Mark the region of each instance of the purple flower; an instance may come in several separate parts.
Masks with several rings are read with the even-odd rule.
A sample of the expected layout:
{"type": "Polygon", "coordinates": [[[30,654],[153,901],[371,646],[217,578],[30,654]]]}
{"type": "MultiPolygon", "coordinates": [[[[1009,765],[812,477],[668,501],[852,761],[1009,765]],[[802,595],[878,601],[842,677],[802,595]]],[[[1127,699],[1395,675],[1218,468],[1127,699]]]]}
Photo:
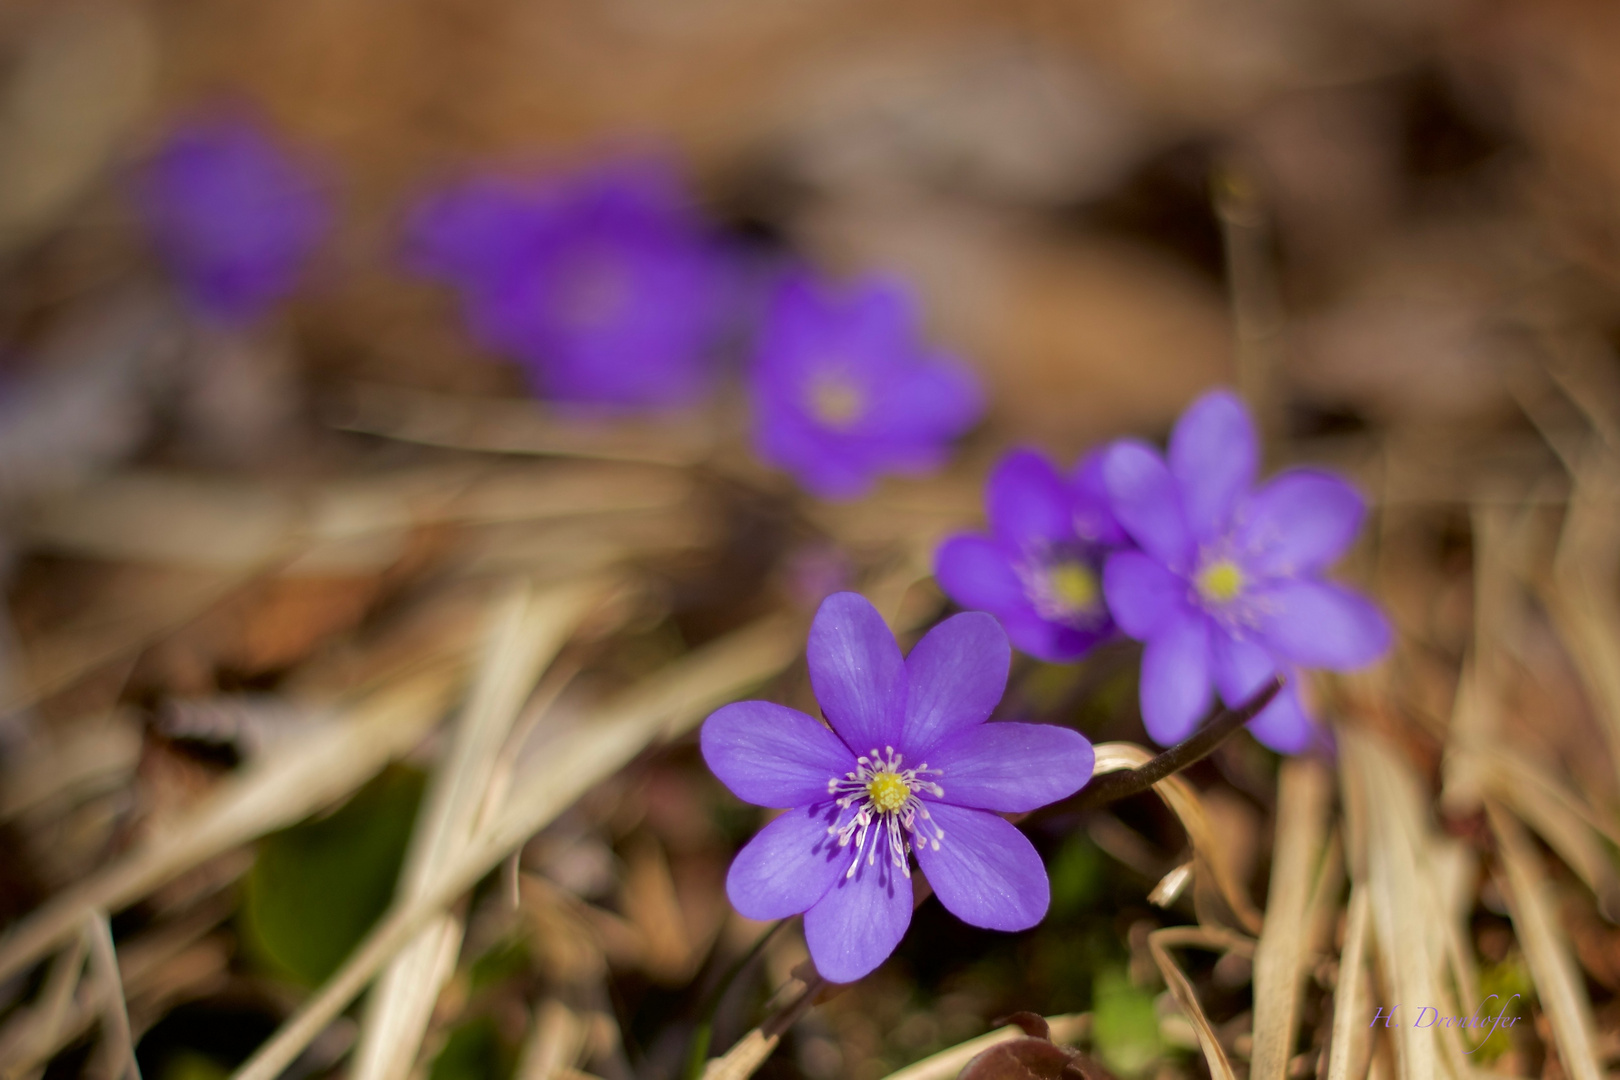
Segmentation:
{"type": "Polygon", "coordinates": [[[417,206],[408,228],[411,265],[460,288],[470,329],[483,346],[521,360],[540,394],[557,400],[625,408],[679,406],[696,400],[711,384],[715,346],[727,313],[725,302],[728,269],[719,246],[706,231],[673,169],[654,159],[624,159],[562,175],[508,179],[479,177],[449,187],[417,206]]]}
{"type": "Polygon", "coordinates": [[[278,145],[258,123],[245,115],[222,113],[193,121],[177,129],[137,178],[137,199],[157,249],[193,305],[206,316],[238,325],[256,319],[291,291],[304,264],[327,231],[331,214],[319,172],[278,145]]]}
{"type": "MultiPolygon", "coordinates": [[[[1238,705],[1278,671],[1292,676],[1296,668],[1354,669],[1374,661],[1388,648],[1391,630],[1377,607],[1359,594],[1321,579],[1324,571],[1352,545],[1363,514],[1363,500],[1344,480],[1323,471],[1291,468],[1251,492],[1258,464],[1258,443],[1246,410],[1235,394],[1219,389],[1200,398],[1180,418],[1170,440],[1168,462],[1149,446],[1132,440],[1115,443],[1107,452],[1102,470],[1116,517],[1142,550],[1112,554],[1104,571],[1104,592],[1116,622],[1125,633],[1146,643],[1140,679],[1141,710],[1149,734],[1162,745],[1178,741],[1192,730],[1217,691],[1226,705],[1238,705]]],[[[1249,725],[1259,740],[1284,753],[1298,753],[1310,745],[1316,731],[1297,694],[1297,678],[1290,677],[1285,691],[1249,725]]]]}
{"type": "Polygon", "coordinates": [[[752,383],[756,450],[766,462],[789,471],[814,495],[836,499],[860,496],[882,472],[919,473],[939,467],[947,457],[949,442],[973,426],[984,410],[977,379],[960,363],[925,352],[918,340],[916,313],[909,294],[896,282],[872,278],[835,294],[802,275],[785,280],[773,300],[756,357],[752,383]]]}
{"type": "Polygon", "coordinates": [[[1108,553],[1130,543],[1112,513],[1103,481],[1101,451],[1082,459],[1071,478],[1062,477],[1052,463],[1036,452],[1021,449],[1005,456],[991,474],[984,493],[992,535],[961,534],[947,539],[936,553],[935,574],[945,593],[964,607],[988,611],[1000,619],[1014,645],[1041,660],[1057,662],[1075,659],[1115,631],[1102,591],[1102,568],[1108,553]]]}
{"type": "Polygon", "coordinates": [[[802,913],[809,951],[821,975],[834,982],[852,982],[874,969],[893,951],[909,925],[913,904],[908,851],[912,851],[944,906],[971,925],[1002,930],[1022,930],[1039,923],[1049,904],[1049,882],[1034,847],[1001,813],[1027,811],[1070,795],[1089,779],[1095,759],[1089,742],[1071,728],[1017,723],[985,723],[1003,694],[1011,656],[1006,636],[993,618],[983,613],[958,614],[932,629],[904,660],[891,633],[873,606],[856,593],[837,593],[823,602],[812,625],[807,651],[811,683],[832,730],[802,712],[764,701],[735,702],[710,715],[701,732],[702,752],[711,769],[739,798],[757,805],[790,809],[769,823],[737,856],[728,874],[727,893],[738,912],[766,921],[802,913]]]}

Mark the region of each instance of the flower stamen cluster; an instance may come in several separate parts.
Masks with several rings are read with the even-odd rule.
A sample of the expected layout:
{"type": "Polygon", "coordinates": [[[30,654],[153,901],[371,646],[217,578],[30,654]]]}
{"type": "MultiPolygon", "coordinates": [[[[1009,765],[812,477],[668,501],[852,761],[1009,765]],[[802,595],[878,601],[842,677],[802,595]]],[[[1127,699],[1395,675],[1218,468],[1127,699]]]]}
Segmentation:
{"type": "Polygon", "coordinates": [[[838,822],[826,829],[829,836],[837,836],[840,849],[854,844],[854,856],[845,876],[853,877],[865,853],[868,866],[875,865],[878,847],[886,840],[892,864],[906,877],[910,877],[908,854],[918,843],[938,851],[945,832],[932,818],[918,795],[922,792],[939,799],[945,793],[940,785],[924,777],[942,775],[942,770],[929,768],[926,761],[915,768],[903,769],[903,756],[889,746],[882,755],[876,749],[857,758],[855,770],[829,780],[827,789],[840,811],[838,822]],[[867,839],[875,821],[881,834],[868,848],[867,839]],[[855,812],[846,822],[842,815],[853,808],[855,812]]]}

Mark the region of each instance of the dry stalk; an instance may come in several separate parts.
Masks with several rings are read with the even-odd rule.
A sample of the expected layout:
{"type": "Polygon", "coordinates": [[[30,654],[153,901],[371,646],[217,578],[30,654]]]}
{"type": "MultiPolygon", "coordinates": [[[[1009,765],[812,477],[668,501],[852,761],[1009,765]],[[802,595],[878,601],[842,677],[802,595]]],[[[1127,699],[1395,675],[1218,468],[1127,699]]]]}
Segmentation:
{"type": "Polygon", "coordinates": [[[1332,776],[1322,764],[1306,757],[1287,760],[1281,770],[1271,879],[1264,925],[1256,950],[1254,973],[1254,1024],[1251,1080],[1284,1080],[1292,1054],[1301,980],[1307,969],[1312,947],[1309,930],[1311,890],[1318,870],[1328,824],[1332,786],[1332,776]]]}
{"type": "Polygon", "coordinates": [[[549,745],[547,755],[514,784],[509,802],[467,848],[445,864],[431,886],[418,897],[399,899],[332,977],[235,1073],[235,1080],[273,1080],[357,996],[387,962],[448,905],[593,786],[615,773],[650,744],[690,729],[709,710],[780,670],[796,655],[803,632],[794,620],[770,616],[678,660],[549,745]]]}

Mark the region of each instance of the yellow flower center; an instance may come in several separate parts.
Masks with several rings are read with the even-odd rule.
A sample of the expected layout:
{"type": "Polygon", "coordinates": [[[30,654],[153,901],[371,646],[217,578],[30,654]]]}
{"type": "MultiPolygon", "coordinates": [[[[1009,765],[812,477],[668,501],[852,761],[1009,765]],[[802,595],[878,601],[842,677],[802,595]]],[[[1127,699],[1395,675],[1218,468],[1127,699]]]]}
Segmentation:
{"type": "Polygon", "coordinates": [[[850,379],[835,373],[821,373],[814,378],[809,390],[809,408],[816,419],[826,426],[837,429],[845,428],[860,420],[867,410],[868,404],[864,390],[850,379]]]}
{"type": "Polygon", "coordinates": [[[1237,565],[1229,559],[1221,559],[1210,563],[1197,574],[1196,587],[1204,599],[1217,603],[1230,602],[1240,594],[1245,584],[1244,575],[1237,565]]]}
{"type": "Polygon", "coordinates": [[[867,785],[867,795],[873,807],[880,812],[887,813],[899,810],[904,804],[911,793],[909,785],[898,774],[891,772],[879,772],[867,785]]]}
{"type": "Polygon", "coordinates": [[[1099,585],[1096,575],[1089,566],[1078,561],[1067,561],[1053,564],[1046,573],[1053,598],[1063,609],[1077,614],[1090,611],[1097,606],[1099,599],[1099,585]]]}

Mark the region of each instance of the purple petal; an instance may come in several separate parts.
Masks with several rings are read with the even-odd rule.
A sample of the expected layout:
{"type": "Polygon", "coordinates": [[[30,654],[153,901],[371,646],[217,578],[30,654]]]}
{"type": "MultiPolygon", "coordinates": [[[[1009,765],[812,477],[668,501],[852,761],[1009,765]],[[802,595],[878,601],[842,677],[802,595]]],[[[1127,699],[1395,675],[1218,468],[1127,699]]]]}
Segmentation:
{"type": "Polygon", "coordinates": [[[997,612],[1028,608],[1028,602],[1021,583],[1010,564],[1008,555],[1001,547],[985,537],[965,534],[950,537],[939,548],[935,557],[935,575],[943,591],[963,607],[997,612]]]}
{"type": "Polygon", "coordinates": [[[1064,663],[1081,657],[1111,633],[1111,624],[1094,631],[1082,630],[1043,619],[1027,606],[1012,613],[997,612],[1011,643],[1021,652],[1049,663],[1064,663]]]}
{"type": "Polygon", "coordinates": [[[889,860],[886,848],[880,848],[874,865],[862,859],[853,878],[841,876],[851,856],[848,848],[841,851],[840,875],[833,886],[805,913],[804,930],[809,951],[819,973],[830,981],[840,983],[854,982],[878,967],[895,949],[909,925],[913,907],[913,885],[889,860]]]}
{"type": "Polygon", "coordinates": [[[1022,545],[1032,541],[1073,539],[1075,532],[1072,497],[1054,466],[1040,454],[1026,449],[1006,455],[991,473],[986,485],[987,515],[998,537],[1012,545],[1022,545]]]}
{"type": "Polygon", "coordinates": [[[984,723],[1004,695],[1012,654],[1007,635],[995,618],[981,611],[955,615],[934,627],[918,643],[904,662],[908,686],[901,746],[908,757],[915,757],[957,731],[984,723]]]}
{"type": "Polygon", "coordinates": [[[1246,726],[1260,742],[1281,754],[1299,754],[1307,750],[1317,741],[1318,733],[1316,726],[1304,708],[1299,696],[1296,678],[1291,678],[1272,703],[1246,726]]]}
{"type": "Polygon", "coordinates": [[[1193,540],[1188,528],[1177,483],[1159,455],[1144,443],[1126,440],[1114,444],[1108,451],[1104,463],[1104,477],[1115,517],[1139,545],[1162,562],[1172,566],[1183,566],[1191,560],[1193,540]]]}
{"type": "Polygon", "coordinates": [[[854,755],[834,733],[802,712],[766,701],[744,701],[727,705],[710,716],[702,726],[700,738],[702,753],[711,771],[740,799],[757,805],[777,808],[809,805],[828,798],[827,782],[855,769],[854,755]]]}
{"type": "Polygon", "coordinates": [[[1111,554],[1104,568],[1104,594],[1113,619],[1123,632],[1139,641],[1153,636],[1167,620],[1186,609],[1187,583],[1166,569],[1160,562],[1142,552],[1129,551],[1111,554]]]}
{"type": "Polygon", "coordinates": [[[1211,655],[1214,681],[1224,703],[1232,708],[1240,705],[1258,690],[1262,684],[1276,673],[1277,665],[1268,651],[1252,638],[1237,639],[1225,633],[1211,634],[1211,655]]]}
{"type": "Polygon", "coordinates": [[[1258,552],[1268,570],[1282,577],[1321,571],[1341,556],[1353,543],[1364,513],[1364,502],[1356,490],[1337,476],[1313,470],[1297,469],[1281,473],[1253,494],[1245,503],[1237,536],[1239,547],[1258,552]]]}
{"type": "Polygon", "coordinates": [[[726,892],[736,910],[745,917],[762,921],[784,918],[808,910],[820,900],[845,873],[851,857],[827,831],[837,812],[830,802],[819,806],[789,810],[766,825],[736,856],[727,875],[726,892]]]}
{"type": "Polygon", "coordinates": [[[1271,650],[1302,666],[1344,671],[1362,667],[1379,658],[1390,645],[1391,630],[1381,611],[1372,602],[1350,590],[1330,583],[1308,580],[1294,580],[1269,587],[1257,597],[1261,633],[1271,650]]]}
{"type": "Polygon", "coordinates": [[[1070,484],[1074,499],[1074,528],[1082,539],[1098,544],[1116,546],[1128,543],[1128,538],[1113,513],[1104,476],[1105,448],[1099,448],[1086,455],[1075,467],[1070,484]]]}
{"type": "Polygon", "coordinates": [[[1179,484],[1188,525],[1196,538],[1207,539],[1224,530],[1239,499],[1253,483],[1258,465],[1258,444],[1252,423],[1243,402],[1229,390],[1214,390],[1202,396],[1185,411],[1174,429],[1169,446],[1169,468],[1179,484]]]}
{"type": "Polygon", "coordinates": [[[853,454],[843,440],[828,436],[800,418],[772,405],[762,394],[756,394],[753,445],[761,460],[791,473],[810,494],[831,501],[843,501],[861,497],[873,487],[876,469],[853,454]]]}
{"type": "Polygon", "coordinates": [[[1186,612],[1176,616],[1158,629],[1144,650],[1140,678],[1140,699],[1143,718],[1148,734],[1161,745],[1170,745],[1189,735],[1209,707],[1212,699],[1209,621],[1200,613],[1186,612]]]}
{"type": "Polygon", "coordinates": [[[978,422],[985,410],[985,397],[978,378],[969,367],[953,358],[930,356],[890,381],[875,408],[884,418],[878,437],[897,442],[896,450],[913,443],[919,450],[964,433],[978,422]]]}
{"type": "MultiPolygon", "coordinates": [[[[1214,634],[1212,644],[1215,680],[1222,699],[1230,708],[1240,705],[1278,672],[1278,665],[1264,647],[1252,639],[1237,640],[1224,634],[1214,634]]],[[[1311,745],[1315,734],[1315,727],[1301,705],[1297,686],[1298,674],[1290,671],[1283,689],[1269,706],[1246,725],[1256,738],[1273,749],[1286,754],[1301,753],[1311,745]]]]}
{"type": "Polygon", "coordinates": [[[928,753],[927,764],[943,773],[937,780],[944,792],[940,800],[950,805],[1002,812],[1027,812],[1069,796],[1082,787],[1092,775],[1096,757],[1089,741],[1076,730],[1053,725],[1000,722],[980,725],[959,733],[928,753]]]}
{"type": "Polygon", "coordinates": [[[901,653],[891,631],[872,604],[857,593],[847,592],[830,595],[821,605],[812,624],[807,647],[808,667],[815,695],[834,730],[856,754],[894,744],[900,736],[904,718],[906,684],[901,653]]]}
{"type": "Polygon", "coordinates": [[[1044,867],[1032,844],[1018,829],[993,813],[930,802],[929,813],[944,833],[937,851],[929,844],[917,844],[918,861],[944,906],[967,924],[996,930],[1015,931],[1034,927],[1046,913],[1050,900],[1049,884],[1044,867]]]}

